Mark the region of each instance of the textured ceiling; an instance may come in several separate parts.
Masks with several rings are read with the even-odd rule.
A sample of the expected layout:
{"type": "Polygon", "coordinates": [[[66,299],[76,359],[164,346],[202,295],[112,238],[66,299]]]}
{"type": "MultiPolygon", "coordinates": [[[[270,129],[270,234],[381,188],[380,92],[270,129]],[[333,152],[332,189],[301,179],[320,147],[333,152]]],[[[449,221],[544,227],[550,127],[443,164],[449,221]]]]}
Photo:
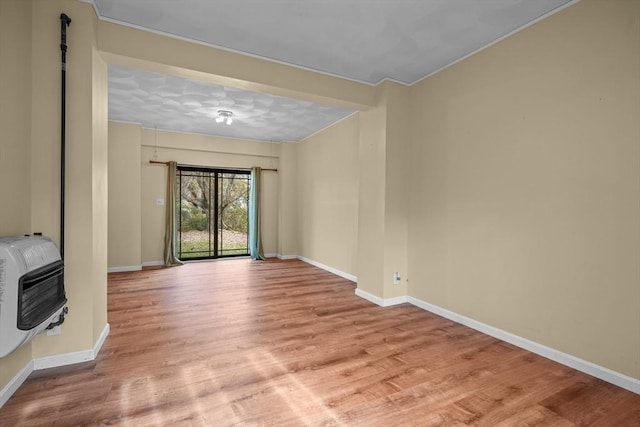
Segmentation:
{"type": "MultiPolygon", "coordinates": [[[[122,24],[184,38],[374,85],[386,78],[410,84],[454,62],[571,2],[570,0],[101,0],[84,0],[93,3],[100,18],[122,24]]],[[[109,70],[109,119],[140,123],[146,127],[265,141],[299,141],[349,115],[352,111],[171,76],[113,66],[109,70]],[[218,109],[231,110],[235,115],[233,125],[214,123],[218,109]]]]}
{"type": "Polygon", "coordinates": [[[112,65],[109,68],[109,120],[139,123],[146,127],[175,131],[255,140],[280,142],[287,141],[297,142],[353,113],[349,110],[234,88],[172,76],[112,65]],[[233,123],[229,125],[215,122],[218,110],[228,110],[233,112],[233,123]]]}
{"type": "Polygon", "coordinates": [[[246,53],[373,84],[387,77],[405,83],[412,83],[564,5],[571,0],[179,0],[93,0],[101,19],[175,35],[246,53]]]}

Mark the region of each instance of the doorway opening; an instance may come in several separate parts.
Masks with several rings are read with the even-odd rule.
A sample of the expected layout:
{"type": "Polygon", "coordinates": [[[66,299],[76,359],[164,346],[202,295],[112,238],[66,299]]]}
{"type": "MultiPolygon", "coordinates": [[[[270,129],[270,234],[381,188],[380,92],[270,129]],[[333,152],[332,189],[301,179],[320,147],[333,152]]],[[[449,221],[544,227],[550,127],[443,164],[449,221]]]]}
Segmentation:
{"type": "Polygon", "coordinates": [[[250,184],[250,171],[182,166],[178,166],[176,177],[179,195],[176,213],[178,217],[178,258],[182,260],[196,260],[249,255],[249,229],[248,225],[250,184]]]}

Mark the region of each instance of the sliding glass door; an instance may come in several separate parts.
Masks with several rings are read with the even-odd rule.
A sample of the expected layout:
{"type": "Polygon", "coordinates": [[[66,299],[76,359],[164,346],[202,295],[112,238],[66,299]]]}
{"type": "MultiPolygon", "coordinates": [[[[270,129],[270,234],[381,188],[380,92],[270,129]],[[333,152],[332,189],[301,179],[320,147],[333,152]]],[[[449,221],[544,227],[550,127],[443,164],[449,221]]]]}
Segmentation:
{"type": "Polygon", "coordinates": [[[177,210],[179,228],[178,235],[178,258],[185,260],[204,259],[234,256],[245,256],[249,254],[248,213],[250,182],[250,171],[202,168],[179,166],[176,179],[180,193],[179,198],[180,206],[177,210]]]}

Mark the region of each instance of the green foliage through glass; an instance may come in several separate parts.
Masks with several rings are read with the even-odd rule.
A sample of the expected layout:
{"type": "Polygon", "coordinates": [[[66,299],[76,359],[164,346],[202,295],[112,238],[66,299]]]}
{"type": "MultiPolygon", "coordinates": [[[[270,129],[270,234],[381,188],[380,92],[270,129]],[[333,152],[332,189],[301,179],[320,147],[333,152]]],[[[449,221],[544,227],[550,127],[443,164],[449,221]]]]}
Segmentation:
{"type": "Polygon", "coordinates": [[[176,210],[179,216],[179,258],[214,258],[223,256],[248,254],[248,209],[250,182],[250,174],[215,170],[197,170],[190,168],[178,170],[177,180],[180,191],[179,204],[176,210]]]}

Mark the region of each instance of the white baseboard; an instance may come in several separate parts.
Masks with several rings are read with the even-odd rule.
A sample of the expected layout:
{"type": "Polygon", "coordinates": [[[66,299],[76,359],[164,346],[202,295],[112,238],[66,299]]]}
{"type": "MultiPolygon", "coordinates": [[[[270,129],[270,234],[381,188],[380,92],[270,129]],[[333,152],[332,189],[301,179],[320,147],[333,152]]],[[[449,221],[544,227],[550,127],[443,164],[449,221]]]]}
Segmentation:
{"type": "Polygon", "coordinates": [[[0,392],[0,409],[26,380],[30,374],[34,371],[34,365],[33,360],[30,360],[9,382],[0,392]]]}
{"type": "Polygon", "coordinates": [[[303,256],[297,255],[289,255],[275,254],[277,258],[283,260],[298,259],[304,262],[312,265],[351,281],[357,282],[357,276],[347,273],[332,267],[326,265],[303,256]]]}
{"type": "Polygon", "coordinates": [[[110,331],[110,326],[107,322],[92,349],[75,352],[43,357],[30,360],[0,392],[0,409],[24,382],[33,371],[38,370],[69,365],[94,360],[97,356],[105,341],[110,331]]]}
{"type": "Polygon", "coordinates": [[[110,324],[106,323],[101,333],[93,348],[94,356],[93,358],[95,359],[99,353],[110,332],[110,324]]]}
{"type": "Polygon", "coordinates": [[[94,360],[97,356],[109,333],[110,329],[110,325],[107,323],[97,341],[92,349],[84,350],[81,351],[37,358],[33,360],[34,370],[38,370],[70,365],[94,360]]]}
{"type": "Polygon", "coordinates": [[[400,297],[387,298],[383,300],[383,307],[385,307],[402,304],[408,302],[408,300],[407,296],[398,296],[400,297]]]}
{"type": "Polygon", "coordinates": [[[135,266],[130,266],[112,267],[108,267],[107,271],[108,273],[123,272],[139,271],[142,270],[142,265],[139,265],[135,266]]]}
{"type": "Polygon", "coordinates": [[[387,307],[404,303],[408,302],[407,296],[403,296],[397,297],[384,299],[377,296],[361,289],[357,288],[355,291],[356,295],[373,303],[382,307],[387,307]]]}
{"type": "Polygon", "coordinates": [[[142,267],[158,266],[162,266],[164,265],[164,261],[144,261],[146,262],[142,262],[142,267]]]}
{"type": "Polygon", "coordinates": [[[264,254],[263,254],[265,258],[274,258],[278,257],[278,254],[274,253],[266,253],[264,254]]]}
{"type": "Polygon", "coordinates": [[[408,302],[418,307],[496,338],[514,345],[559,363],[590,375],[640,395],[640,380],[617,372],[571,355],[521,337],[448,310],[413,297],[408,297],[408,302]]]}
{"type": "Polygon", "coordinates": [[[355,282],[357,282],[357,277],[348,273],[339,270],[310,259],[302,256],[297,256],[297,258],[307,263],[315,266],[324,270],[332,273],[348,280],[355,282]]]}

